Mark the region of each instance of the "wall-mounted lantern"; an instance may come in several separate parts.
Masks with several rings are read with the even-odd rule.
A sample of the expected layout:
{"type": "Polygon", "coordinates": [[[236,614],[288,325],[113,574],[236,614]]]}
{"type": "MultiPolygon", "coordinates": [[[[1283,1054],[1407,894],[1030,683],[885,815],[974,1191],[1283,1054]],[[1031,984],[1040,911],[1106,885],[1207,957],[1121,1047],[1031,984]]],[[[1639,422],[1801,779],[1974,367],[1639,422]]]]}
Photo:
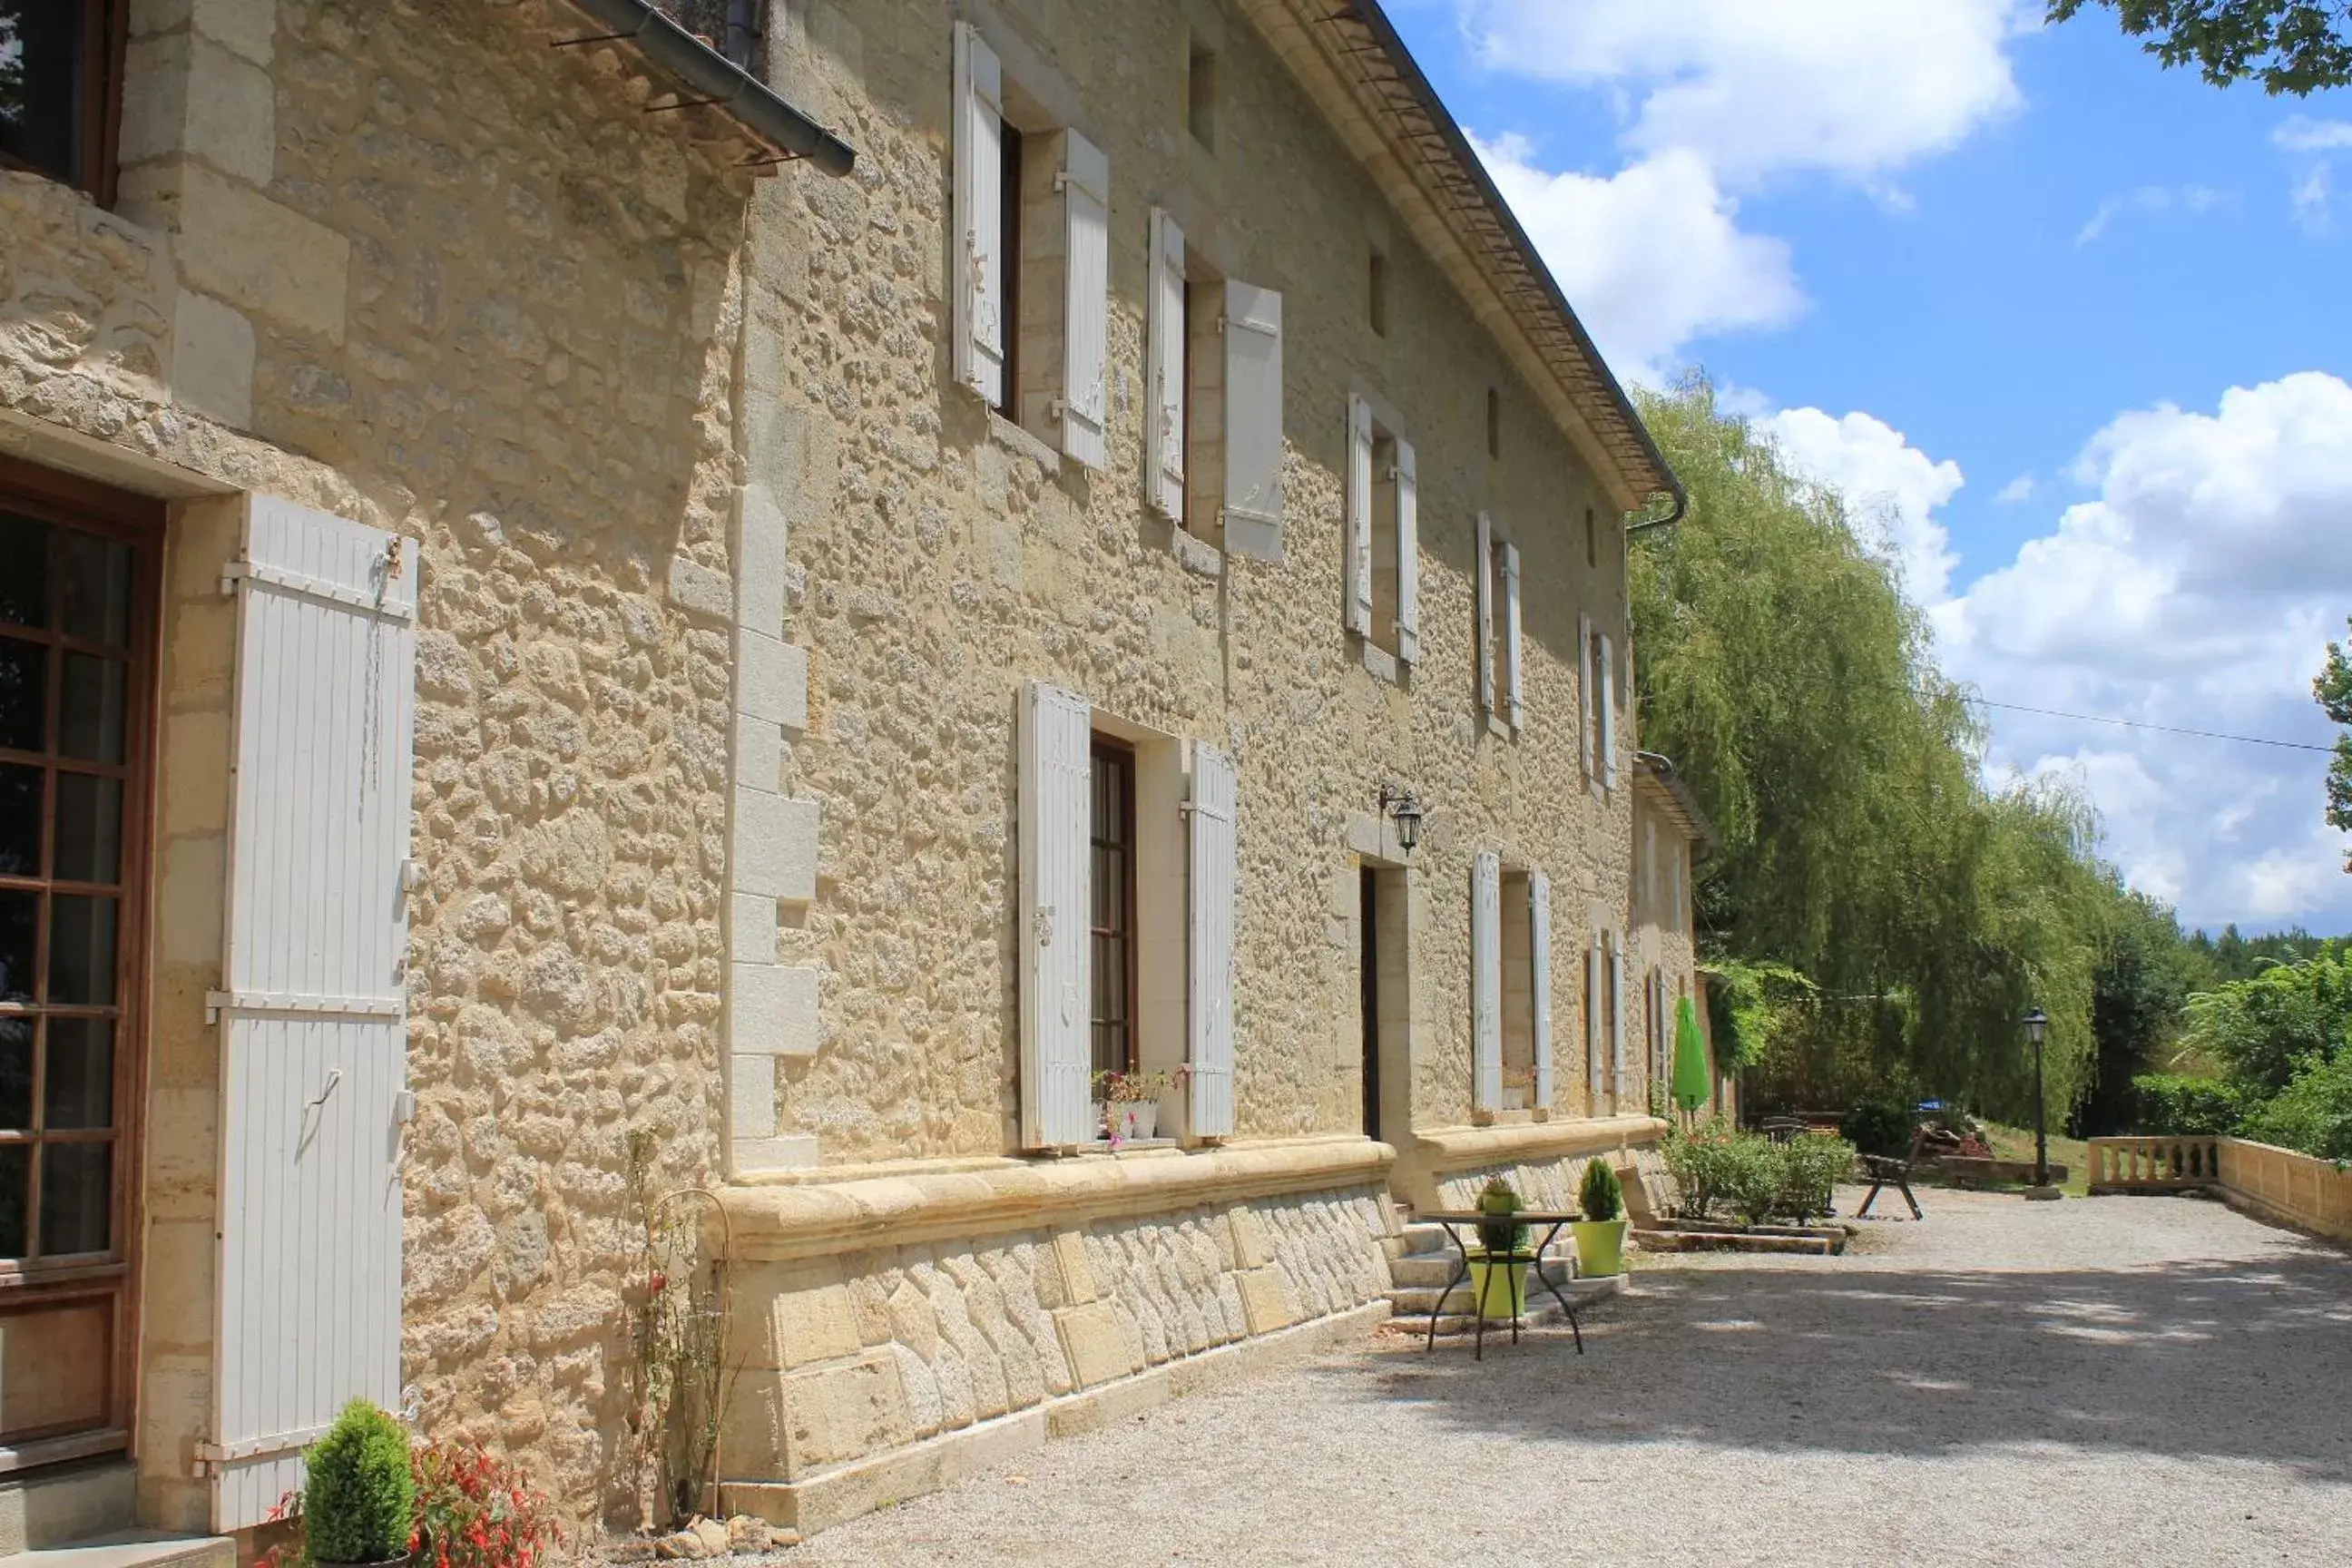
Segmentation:
{"type": "Polygon", "coordinates": [[[1418,844],[1423,817],[1423,811],[1412,792],[1383,784],[1380,799],[1381,813],[1394,822],[1399,844],[1403,853],[1409,857],[1418,844]]]}

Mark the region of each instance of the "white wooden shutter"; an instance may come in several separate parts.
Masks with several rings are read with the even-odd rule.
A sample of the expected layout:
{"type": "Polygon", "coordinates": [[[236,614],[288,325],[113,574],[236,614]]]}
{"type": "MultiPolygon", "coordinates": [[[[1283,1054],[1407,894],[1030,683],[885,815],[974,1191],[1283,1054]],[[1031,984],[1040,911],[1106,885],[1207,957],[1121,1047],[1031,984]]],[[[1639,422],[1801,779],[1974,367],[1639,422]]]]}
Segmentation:
{"type": "Polygon", "coordinates": [[[1089,956],[1091,795],[1091,710],[1087,699],[1042,682],[1031,682],[1024,691],[1019,742],[1021,918],[1022,1135],[1024,1148],[1048,1148],[1090,1141],[1091,1002],[1089,956]]]}
{"type": "Polygon", "coordinates": [[[1478,702],[1482,715],[1494,713],[1496,703],[1493,638],[1492,523],[1489,515],[1482,511],[1477,515],[1475,547],[1475,637],[1478,702]]]}
{"type": "Polygon", "coordinates": [[[1001,69],[998,58],[968,23],[954,26],[955,121],[953,156],[955,242],[952,248],[954,378],[993,405],[1003,401],[1006,267],[1002,204],[1003,130],[1001,69]]]}
{"type": "Polygon", "coordinates": [[[1278,563],[1282,561],[1284,431],[1282,298],[1276,292],[1230,279],[1224,285],[1223,331],[1224,366],[1224,453],[1223,534],[1227,553],[1278,563]]]}
{"type": "Polygon", "coordinates": [[[1601,1046],[1601,1026],[1605,995],[1605,981],[1601,937],[1596,932],[1586,952],[1585,973],[1585,1040],[1590,1110],[1597,1115],[1604,1091],[1603,1055],[1601,1046]]]}
{"type": "Polygon", "coordinates": [[[1617,731],[1616,720],[1617,703],[1613,663],[1613,648],[1610,638],[1604,635],[1599,640],[1599,744],[1601,754],[1601,776],[1604,788],[1613,790],[1618,786],[1617,731]]]}
{"type": "Polygon", "coordinates": [[[1066,254],[1061,448],[1071,458],[1098,471],[1106,466],[1109,174],[1107,157],[1076,132],[1064,132],[1063,194],[1066,254]]]}
{"type": "Polygon", "coordinates": [[[1397,463],[1395,479],[1397,515],[1395,524],[1397,557],[1397,651],[1400,661],[1408,664],[1418,662],[1417,547],[1417,479],[1415,452],[1411,444],[1401,440],[1396,443],[1397,463]]]}
{"type": "Polygon", "coordinates": [[[1508,721],[1515,731],[1524,726],[1521,580],[1519,556],[1515,544],[1507,542],[1502,545],[1502,570],[1504,582],[1506,685],[1508,721]]]}
{"type": "Polygon", "coordinates": [[[1579,662],[1578,683],[1580,693],[1581,751],[1584,778],[1589,784],[1599,777],[1596,739],[1597,709],[1594,646],[1591,622],[1589,615],[1579,615],[1579,662]]]}
{"type": "Polygon", "coordinates": [[[1550,898],[1548,877],[1539,871],[1529,876],[1530,983],[1535,1086],[1534,1105],[1538,1108],[1549,1108],[1555,1090],[1553,1051],[1553,1009],[1549,923],[1550,898]]]}
{"type": "Polygon", "coordinates": [[[1234,1131],[1233,1062],[1234,1058],[1233,1003],[1237,874],[1236,851],[1237,788],[1234,766],[1228,756],[1205,744],[1194,744],[1190,831],[1189,1025],[1190,1131],[1194,1136],[1223,1136],[1234,1131]]]}
{"type": "Polygon", "coordinates": [[[406,1111],[406,867],[410,839],[417,561],[415,547],[392,534],[262,495],[250,500],[242,563],[231,567],[238,620],[224,988],[205,999],[222,1027],[219,1267],[212,1434],[197,1453],[211,1465],[214,1529],[224,1531],[257,1524],[301,1478],[300,1452],[354,1395],[396,1406],[400,1389],[403,1194],[397,1152],[406,1111]]]}
{"type": "Polygon", "coordinates": [[[1472,894],[1473,1023],[1474,1107],[1491,1111],[1500,1108],[1502,1081],[1500,952],[1500,867],[1497,856],[1485,851],[1474,857],[1472,894]]]}
{"type": "Polygon", "coordinates": [[[1368,636],[1370,629],[1371,596],[1370,521],[1373,481],[1373,421],[1369,404],[1352,394],[1349,399],[1348,468],[1346,489],[1343,626],[1347,630],[1368,636]]]}
{"type": "Polygon", "coordinates": [[[1607,938],[1606,961],[1610,1024],[1610,1064],[1612,1103],[1622,1096],[1625,1083],[1625,1047],[1626,1038],[1622,940],[1612,931],[1607,938]]]}
{"type": "Polygon", "coordinates": [[[1185,242],[1181,229],[1167,212],[1156,209],[1152,212],[1148,310],[1147,391],[1145,416],[1147,489],[1152,504],[1167,517],[1181,521],[1185,512],[1185,242]]]}

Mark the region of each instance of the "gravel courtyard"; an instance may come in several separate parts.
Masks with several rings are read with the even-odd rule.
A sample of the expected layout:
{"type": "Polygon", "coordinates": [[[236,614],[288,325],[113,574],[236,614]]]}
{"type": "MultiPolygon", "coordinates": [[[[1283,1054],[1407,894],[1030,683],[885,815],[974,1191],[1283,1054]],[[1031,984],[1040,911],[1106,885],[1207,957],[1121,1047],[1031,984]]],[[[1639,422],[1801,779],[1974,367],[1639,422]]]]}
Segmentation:
{"type": "Polygon", "coordinates": [[[927,1563],[2332,1563],[2352,1561],[2352,1258],[2191,1199],[2108,1198],[2032,1205],[2011,1196],[1929,1192],[1927,1224],[1872,1222],[1843,1259],[1644,1258],[1630,1292],[1587,1317],[1588,1356],[1578,1360],[1562,1329],[1472,1361],[1467,1345],[1442,1342],[1434,1358],[1396,1335],[1161,1408],[1120,1428],[1052,1445],[1013,1468],[830,1531],[782,1559],[785,1568],[927,1563]]]}

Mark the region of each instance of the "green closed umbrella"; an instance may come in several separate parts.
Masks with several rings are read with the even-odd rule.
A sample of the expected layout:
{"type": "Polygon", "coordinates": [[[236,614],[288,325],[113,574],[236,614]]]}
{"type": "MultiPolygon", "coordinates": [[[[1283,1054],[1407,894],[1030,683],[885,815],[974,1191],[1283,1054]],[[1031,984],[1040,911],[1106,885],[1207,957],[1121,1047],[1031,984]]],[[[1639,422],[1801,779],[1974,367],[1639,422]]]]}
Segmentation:
{"type": "Polygon", "coordinates": [[[1710,1099],[1710,1084],[1706,1046],[1692,997],[1685,995],[1680,998],[1676,1014],[1675,1052],[1672,1079],[1673,1100],[1685,1111],[1695,1111],[1710,1099]]]}

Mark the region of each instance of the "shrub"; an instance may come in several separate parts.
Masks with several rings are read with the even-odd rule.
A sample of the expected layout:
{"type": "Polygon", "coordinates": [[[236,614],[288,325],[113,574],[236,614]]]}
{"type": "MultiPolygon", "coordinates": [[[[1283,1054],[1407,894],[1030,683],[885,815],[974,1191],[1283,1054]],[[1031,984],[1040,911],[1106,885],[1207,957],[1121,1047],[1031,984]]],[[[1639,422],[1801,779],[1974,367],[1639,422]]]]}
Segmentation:
{"type": "Polygon", "coordinates": [[[1853,1173],[1855,1157],[1854,1146],[1842,1138],[1808,1132],[1780,1147],[1784,1173],[1778,1211],[1801,1224],[1830,1211],[1834,1185],[1853,1173]]]}
{"type": "Polygon", "coordinates": [[[1732,1160],[1731,1146],[1741,1134],[1719,1119],[1713,1119],[1690,1131],[1670,1131],[1663,1148],[1664,1163],[1678,1189],[1680,1212],[1686,1217],[1705,1218],[1726,1195],[1732,1160]]]}
{"type": "Polygon", "coordinates": [[[430,1568],[533,1568],[543,1553],[562,1539],[547,1498],[499,1459],[477,1447],[434,1442],[417,1447],[415,1459],[417,1529],[423,1543],[431,1555],[430,1568]]]}
{"type": "Polygon", "coordinates": [[[1587,1162],[1580,1186],[1579,1206],[1587,1221],[1608,1221],[1619,1218],[1623,1211],[1623,1196],[1621,1182],[1606,1157],[1596,1157],[1587,1162]]]}
{"type": "Polygon", "coordinates": [[[331,1428],[306,1454],[307,1480],[302,1507],[308,1557],[315,1563],[378,1563],[404,1554],[413,1547],[415,1495],[407,1436],[393,1418],[366,1399],[354,1398],[343,1409],[331,1428]]]}
{"type": "Polygon", "coordinates": [[[1531,1240],[1528,1226],[1509,1220],[1526,1206],[1523,1200],[1505,1177],[1498,1174],[1491,1177],[1478,1196],[1476,1206],[1480,1212],[1496,1217],[1481,1223],[1478,1227],[1481,1247],[1489,1253],[1501,1254],[1528,1249],[1531,1240]]]}
{"type": "Polygon", "coordinates": [[[2284,1089],[2247,1113],[2240,1131],[2243,1137],[2342,1163],[2352,1163],[2352,1052],[2328,1059],[2307,1058],[2299,1065],[2284,1089]]]}
{"type": "Polygon", "coordinates": [[[1907,1154],[1917,1126],[1916,1112],[1909,1103],[1888,1098],[1876,1098],[1859,1101],[1841,1120],[1840,1134],[1861,1152],[1893,1157],[1907,1154]]]}
{"type": "Polygon", "coordinates": [[[2159,1136],[2220,1136],[2235,1131],[2246,1109],[2245,1099],[2234,1086],[2222,1080],[2176,1074],[2141,1074],[2131,1079],[2138,1109],[2134,1125],[2140,1133],[2159,1136]]]}
{"type": "Polygon", "coordinates": [[[1786,1163],[1781,1147],[1755,1133],[1737,1133],[1725,1142],[1724,1195],[1735,1215],[1747,1225],[1760,1224],[1771,1218],[1778,1210],[1786,1179],[1786,1163]]]}

